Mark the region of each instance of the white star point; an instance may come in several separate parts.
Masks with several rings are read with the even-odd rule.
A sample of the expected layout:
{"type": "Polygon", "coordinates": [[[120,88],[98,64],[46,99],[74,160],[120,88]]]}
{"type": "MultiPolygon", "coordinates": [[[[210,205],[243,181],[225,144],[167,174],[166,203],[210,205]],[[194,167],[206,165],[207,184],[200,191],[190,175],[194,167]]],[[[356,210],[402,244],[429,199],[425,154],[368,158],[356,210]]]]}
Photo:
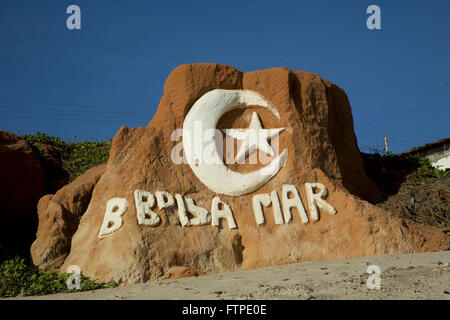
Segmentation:
{"type": "Polygon", "coordinates": [[[240,147],[238,151],[235,159],[235,163],[242,164],[247,156],[249,156],[258,149],[262,151],[271,156],[275,155],[273,149],[268,142],[269,139],[272,139],[286,128],[267,129],[263,129],[258,115],[256,112],[253,112],[249,129],[225,129],[225,133],[229,136],[235,139],[242,141],[240,147]]]}

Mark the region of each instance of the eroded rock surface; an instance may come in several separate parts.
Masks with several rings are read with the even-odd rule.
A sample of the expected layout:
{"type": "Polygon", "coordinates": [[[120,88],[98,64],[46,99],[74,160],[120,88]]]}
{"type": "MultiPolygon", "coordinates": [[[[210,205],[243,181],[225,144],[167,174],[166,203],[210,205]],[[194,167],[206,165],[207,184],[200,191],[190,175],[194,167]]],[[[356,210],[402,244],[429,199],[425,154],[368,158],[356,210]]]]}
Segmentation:
{"type": "MultiPolygon", "coordinates": [[[[90,203],[72,239],[70,252],[61,268],[63,273],[69,265],[79,265],[83,273],[98,279],[130,283],[160,279],[176,267],[184,267],[193,274],[254,268],[312,260],[336,259],[371,255],[420,252],[443,249],[447,243],[446,236],[437,229],[403,222],[389,213],[370,204],[367,200],[374,201],[380,198],[380,192],[364,171],[354,132],[350,104],[343,90],[313,73],[279,68],[244,73],[230,66],[214,64],[194,64],[177,67],[169,76],[165,84],[164,93],[156,114],[147,127],[133,128],[122,127],[114,138],[106,170],[95,186],[90,203]],[[217,128],[248,128],[254,113],[257,112],[263,128],[285,128],[279,135],[280,150],[289,149],[285,164],[267,183],[256,191],[238,196],[216,194],[203,184],[187,164],[174,164],[171,154],[182,139],[173,139],[174,130],[182,128],[186,116],[199,98],[214,89],[235,90],[250,90],[264,97],[279,113],[279,120],[273,113],[254,107],[236,109],[223,115],[217,123],[217,128]],[[235,224],[229,219],[213,217],[211,223],[199,226],[188,225],[191,218],[183,215],[179,205],[183,202],[157,201],[153,198],[157,191],[166,192],[178,199],[192,199],[194,204],[211,212],[217,204],[216,196],[223,202],[218,210],[231,209],[235,224]],[[335,209],[336,213],[320,209],[316,220],[309,204],[305,183],[318,183],[326,187],[328,195],[325,200],[335,209]],[[264,223],[256,218],[252,202],[255,195],[271,194],[275,191],[283,208],[282,223],[273,217],[277,207],[275,196],[271,198],[271,204],[263,207],[264,223]],[[296,208],[285,210],[284,205],[289,202],[289,193],[283,201],[283,191],[287,186],[296,188],[306,210],[302,217],[296,208]],[[104,220],[107,209],[114,220],[104,220]],[[108,209],[107,204],[114,198],[119,199],[108,209]],[[115,230],[103,234],[101,230],[115,230]],[[292,219],[286,219],[290,212],[292,219]]],[[[229,164],[228,168],[236,172],[246,173],[263,166],[229,164]]],[[[53,199],[42,200],[43,207],[53,199]]]]}
{"type": "Polygon", "coordinates": [[[48,268],[52,269],[60,267],[69,253],[72,237],[77,229],[82,216],[87,209],[90,202],[93,190],[96,184],[106,169],[106,163],[90,169],[84,174],[71,183],[65,186],[53,195],[48,194],[41,198],[38,204],[38,209],[39,225],[36,238],[31,248],[31,254],[34,264],[44,269],[48,268]]]}

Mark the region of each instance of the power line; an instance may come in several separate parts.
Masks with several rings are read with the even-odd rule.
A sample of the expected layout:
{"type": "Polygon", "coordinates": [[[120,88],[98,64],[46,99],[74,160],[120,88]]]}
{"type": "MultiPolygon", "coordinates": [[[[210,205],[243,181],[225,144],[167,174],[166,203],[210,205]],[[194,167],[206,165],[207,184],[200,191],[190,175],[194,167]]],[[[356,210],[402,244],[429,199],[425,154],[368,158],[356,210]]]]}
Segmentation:
{"type": "MultiPolygon", "coordinates": [[[[0,101],[5,102],[17,103],[28,104],[50,105],[55,106],[60,106],[81,107],[86,107],[90,108],[94,107],[107,108],[119,109],[130,108],[130,106],[128,105],[117,106],[103,105],[81,104],[56,103],[52,102],[42,102],[32,101],[18,100],[0,99],[0,101]]],[[[149,108],[152,106],[144,105],[135,105],[135,107],[140,107],[149,108]]]]}
{"type": "Polygon", "coordinates": [[[416,136],[422,137],[430,139],[434,139],[434,138],[429,136],[415,133],[403,131],[395,129],[390,129],[376,126],[359,122],[355,122],[357,126],[367,127],[376,129],[380,130],[384,130],[399,133],[397,134],[401,134],[411,136],[411,135],[416,136]]]}
{"type": "MultiPolygon", "coordinates": [[[[60,103],[23,100],[0,99],[0,101],[12,103],[35,105],[45,105],[46,107],[37,109],[29,106],[22,106],[0,105],[0,111],[2,116],[10,118],[29,118],[42,120],[59,121],[92,122],[115,122],[128,119],[138,122],[142,122],[142,117],[148,117],[145,122],[150,121],[154,112],[148,111],[149,106],[111,105],[60,103]],[[52,106],[67,107],[77,107],[77,110],[69,110],[62,108],[51,108],[52,106]],[[137,110],[136,108],[146,108],[147,110],[137,110]],[[79,110],[79,108],[90,108],[85,110],[79,110]],[[104,109],[115,109],[118,111],[112,110],[101,110],[104,109]]],[[[376,139],[381,141],[384,136],[382,132],[387,130],[390,143],[408,147],[412,144],[417,145],[419,141],[428,142],[430,139],[437,140],[437,138],[421,134],[394,129],[389,129],[375,125],[359,122],[355,122],[355,132],[356,136],[371,140],[376,139]]]]}
{"type": "MultiPolygon", "coordinates": [[[[4,116],[28,117],[36,115],[39,116],[55,116],[62,117],[68,120],[75,118],[79,118],[83,119],[88,118],[97,118],[100,120],[107,118],[112,119],[138,119],[138,117],[134,115],[127,115],[107,114],[103,114],[99,113],[95,114],[88,114],[72,113],[66,114],[55,112],[51,113],[47,112],[41,112],[29,111],[21,113],[22,112],[9,111],[5,111],[0,113],[4,116]]],[[[139,117],[140,121],[143,117],[139,117]]]]}
{"type": "MultiPolygon", "coordinates": [[[[423,138],[416,138],[412,137],[410,138],[393,134],[389,134],[388,136],[389,140],[398,140],[404,142],[417,144],[418,143],[424,143],[429,142],[429,139],[423,138]]],[[[354,131],[357,136],[363,136],[363,135],[372,137],[380,139],[384,139],[384,134],[378,133],[368,132],[364,131],[360,131],[360,129],[354,131]]]]}
{"type": "MultiPolygon", "coordinates": [[[[413,138],[409,138],[401,136],[392,135],[388,135],[388,138],[393,139],[400,140],[404,142],[413,143],[417,143],[417,141],[428,141],[428,139],[413,138]]],[[[380,133],[367,132],[358,130],[356,130],[355,133],[358,136],[368,136],[371,138],[375,138],[379,139],[384,140],[384,134],[380,133]]]]}
{"type": "MultiPolygon", "coordinates": [[[[101,118],[97,118],[93,119],[92,117],[86,118],[77,118],[69,117],[71,118],[53,117],[41,117],[32,115],[28,115],[24,114],[22,115],[7,115],[8,118],[25,119],[23,118],[29,119],[48,120],[52,121],[55,120],[55,121],[74,122],[124,122],[124,118],[104,118],[106,117],[101,118]]],[[[142,120],[132,119],[134,120],[129,119],[133,122],[136,123],[140,123],[144,122],[147,123],[151,120],[142,120]]]]}
{"type": "Polygon", "coordinates": [[[101,115],[110,114],[121,115],[125,115],[129,114],[133,112],[138,112],[139,114],[150,115],[150,116],[154,113],[147,111],[143,111],[129,110],[128,112],[124,111],[114,111],[96,110],[98,111],[92,110],[72,110],[53,108],[43,108],[21,107],[14,107],[10,106],[0,105],[0,110],[5,110],[5,112],[18,112],[22,111],[41,112],[41,111],[46,112],[57,112],[62,113],[67,112],[65,113],[86,114],[93,113],[101,115]]]}
{"type": "MultiPolygon", "coordinates": [[[[411,148],[411,146],[416,146],[418,145],[417,141],[411,141],[399,140],[392,136],[389,140],[389,145],[393,145],[405,147],[407,148],[411,148]]],[[[374,140],[381,144],[382,141],[384,145],[384,136],[378,136],[378,135],[375,137],[372,135],[367,134],[363,133],[357,133],[356,135],[359,141],[363,141],[365,142],[370,141],[374,141],[374,140]],[[362,138],[364,139],[359,139],[362,138]]]]}

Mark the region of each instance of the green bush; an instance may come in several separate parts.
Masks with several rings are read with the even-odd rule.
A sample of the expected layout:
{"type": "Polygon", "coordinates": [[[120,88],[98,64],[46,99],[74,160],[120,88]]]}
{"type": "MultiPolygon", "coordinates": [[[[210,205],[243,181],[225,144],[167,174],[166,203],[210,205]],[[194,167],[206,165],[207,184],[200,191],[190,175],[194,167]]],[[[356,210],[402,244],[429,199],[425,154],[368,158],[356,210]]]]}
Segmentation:
{"type": "Polygon", "coordinates": [[[447,222],[442,221],[444,222],[441,222],[441,226],[445,228],[450,228],[450,221],[445,221],[447,222]]]}
{"type": "MultiPolygon", "coordinates": [[[[450,169],[443,170],[436,168],[432,166],[430,161],[426,158],[420,158],[419,156],[407,154],[408,155],[397,155],[389,152],[382,156],[378,155],[378,157],[381,157],[382,161],[391,167],[398,168],[402,167],[405,168],[411,168],[416,175],[419,182],[422,178],[439,178],[450,177],[450,169]]],[[[371,157],[376,156],[374,155],[370,155],[371,157]]]]}
{"type": "Polygon", "coordinates": [[[0,297],[11,297],[20,295],[24,296],[52,294],[66,292],[86,291],[98,289],[115,287],[118,285],[114,282],[100,283],[92,280],[82,274],[81,273],[80,290],[72,289],[68,289],[66,282],[71,274],[67,273],[59,276],[57,272],[43,271],[26,265],[23,258],[15,257],[12,259],[3,261],[0,265],[0,297]]]}
{"type": "Polygon", "coordinates": [[[36,154],[41,159],[45,159],[47,155],[45,153],[42,149],[39,144],[45,144],[53,146],[61,155],[64,168],[69,172],[71,181],[82,174],[90,168],[103,163],[107,162],[111,146],[111,140],[96,142],[87,140],[78,142],[66,142],[61,139],[61,137],[53,137],[41,132],[34,134],[26,135],[22,136],[32,148],[36,154]]]}
{"type": "Polygon", "coordinates": [[[418,160],[418,166],[416,170],[415,175],[412,176],[412,179],[413,183],[417,184],[421,184],[425,182],[427,178],[436,178],[440,179],[441,178],[450,177],[450,171],[449,169],[443,170],[441,170],[432,166],[430,162],[427,158],[421,158],[419,159],[418,160]]]}

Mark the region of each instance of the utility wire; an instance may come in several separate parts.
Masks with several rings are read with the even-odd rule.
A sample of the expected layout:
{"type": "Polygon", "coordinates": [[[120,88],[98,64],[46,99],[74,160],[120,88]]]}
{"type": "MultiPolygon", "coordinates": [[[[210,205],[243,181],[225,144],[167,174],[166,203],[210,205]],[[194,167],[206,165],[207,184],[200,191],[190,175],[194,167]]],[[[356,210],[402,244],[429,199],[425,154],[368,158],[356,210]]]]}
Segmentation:
{"type": "MultiPolygon", "coordinates": [[[[0,99],[1,102],[21,103],[24,104],[34,104],[43,105],[60,106],[81,107],[85,107],[89,108],[96,107],[104,108],[121,109],[128,109],[131,107],[128,105],[117,106],[103,105],[81,104],[56,103],[50,102],[42,102],[30,101],[18,100],[0,99]]],[[[135,105],[134,107],[150,108],[152,106],[144,105],[135,105]]]]}
{"type": "MultiPolygon", "coordinates": [[[[93,117],[85,118],[79,118],[69,117],[71,118],[63,117],[50,117],[41,117],[33,115],[8,115],[8,118],[21,119],[25,119],[23,118],[29,119],[48,120],[52,120],[68,122],[99,122],[97,123],[104,122],[125,122],[125,118],[109,118],[105,117],[101,118],[91,118],[93,117]]],[[[133,119],[127,119],[126,122],[140,123],[144,122],[147,123],[151,120],[133,119]]]]}
{"type": "MultiPolygon", "coordinates": [[[[389,133],[386,135],[390,138],[394,138],[400,140],[409,142],[426,141],[430,141],[430,138],[420,137],[410,137],[393,133],[389,133]]],[[[361,128],[357,127],[356,129],[355,127],[355,131],[359,136],[360,134],[369,135],[375,137],[384,137],[384,132],[376,132],[369,129],[361,128]]],[[[432,139],[436,139],[437,140],[436,138],[432,138],[432,139]]]]}
{"type": "MultiPolygon", "coordinates": [[[[407,143],[425,143],[430,142],[430,139],[420,138],[409,138],[401,136],[397,136],[389,133],[388,137],[390,141],[393,140],[399,141],[407,143]]],[[[374,138],[384,139],[384,134],[374,133],[357,130],[355,132],[357,136],[361,136],[368,137],[373,139],[374,138]]],[[[433,140],[437,140],[439,139],[435,139],[433,140]]]]}
{"type": "Polygon", "coordinates": [[[358,126],[367,127],[379,130],[384,130],[394,132],[398,134],[410,135],[427,138],[429,139],[433,139],[435,138],[426,135],[409,132],[399,130],[395,129],[390,129],[376,126],[369,124],[362,123],[360,122],[356,122],[357,127],[358,126]]]}
{"type": "Polygon", "coordinates": [[[142,120],[142,117],[130,115],[103,114],[99,113],[95,114],[82,114],[76,113],[68,114],[64,114],[56,112],[51,113],[45,112],[40,112],[28,111],[23,113],[19,113],[10,111],[0,111],[0,115],[4,115],[29,118],[35,115],[40,116],[54,116],[61,117],[67,120],[70,120],[75,118],[82,119],[91,118],[106,119],[104,118],[113,119],[138,119],[142,120]]]}
{"type": "MultiPolygon", "coordinates": [[[[102,117],[106,114],[129,114],[130,111],[137,112],[136,108],[145,108],[146,110],[137,111],[143,114],[147,114],[151,116],[154,112],[150,111],[146,111],[151,107],[147,105],[137,105],[133,106],[127,105],[116,105],[112,106],[108,105],[88,104],[75,104],[65,103],[45,102],[25,100],[0,99],[0,102],[4,102],[28,104],[32,104],[52,106],[61,106],[76,107],[91,108],[91,109],[86,112],[95,113],[100,112],[102,117]],[[123,111],[108,111],[98,110],[92,111],[92,108],[100,108],[118,109],[123,111]]],[[[370,128],[376,130],[385,130],[394,134],[401,135],[408,137],[414,136],[429,139],[434,139],[436,138],[413,132],[402,131],[397,129],[391,129],[361,122],[355,122],[355,126],[362,128],[370,128]]],[[[17,109],[26,110],[32,110],[36,112],[44,111],[45,112],[52,112],[57,110],[50,108],[39,108],[39,110],[35,110],[31,107],[20,107],[0,105],[0,109],[14,108],[15,110],[10,111],[17,111],[17,109]]],[[[74,110],[56,109],[61,112],[76,113],[82,113],[82,110],[74,110]]]]}
{"type": "MultiPolygon", "coordinates": [[[[69,121],[78,122],[117,122],[125,120],[131,120],[134,122],[142,122],[144,116],[147,123],[155,112],[149,111],[150,106],[111,105],[78,104],[60,103],[20,100],[0,99],[0,102],[4,102],[16,104],[37,105],[45,105],[46,107],[41,107],[0,105],[0,116],[8,118],[27,118],[43,120],[69,121]],[[53,108],[51,107],[77,107],[77,109],[53,108]],[[78,108],[86,108],[81,110],[78,108]]],[[[355,135],[362,140],[381,140],[384,136],[384,131],[388,132],[389,143],[396,146],[409,147],[412,145],[423,144],[437,138],[415,132],[403,131],[355,121],[355,135]]],[[[365,144],[365,148],[375,148],[365,144]]]]}
{"type": "Polygon", "coordinates": [[[86,115],[90,114],[109,115],[128,115],[131,113],[135,113],[141,115],[150,115],[150,116],[154,113],[150,111],[139,111],[134,109],[127,111],[116,111],[94,110],[73,110],[61,109],[43,108],[21,107],[15,107],[0,105],[0,112],[45,112],[60,113],[81,114],[86,115]]]}

